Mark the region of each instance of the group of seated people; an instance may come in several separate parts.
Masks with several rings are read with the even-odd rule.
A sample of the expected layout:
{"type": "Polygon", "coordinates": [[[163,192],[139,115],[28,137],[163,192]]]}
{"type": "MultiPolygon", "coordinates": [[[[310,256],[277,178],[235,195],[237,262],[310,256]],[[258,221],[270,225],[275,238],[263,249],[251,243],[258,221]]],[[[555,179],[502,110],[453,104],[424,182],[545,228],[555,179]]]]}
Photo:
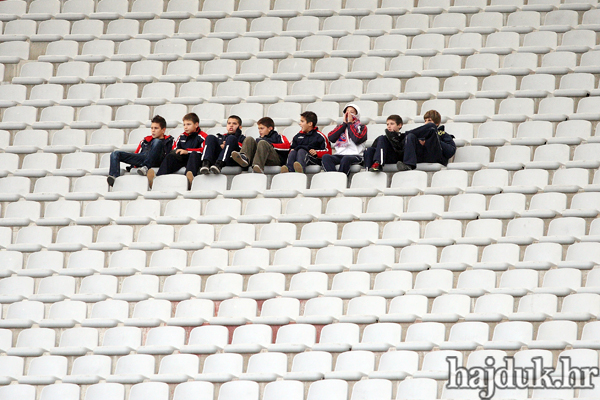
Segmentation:
{"type": "Polygon", "coordinates": [[[389,115],[385,134],[376,138],[371,147],[365,149],[367,138],[367,126],[360,122],[360,108],[352,102],[343,108],[343,122],[326,135],[317,128],[317,115],[309,110],[300,115],[300,132],[293,137],[292,142],[276,131],[273,120],[266,116],[257,121],[259,138],[245,137],[241,130],[242,122],[240,116],[232,115],[228,117],[225,134],[209,135],[200,130],[198,114],[188,113],[183,118],[183,132],[177,139],[165,134],[167,121],[157,114],[151,121],[151,134],[143,139],[134,154],[115,150],[111,155],[108,183],[111,187],[119,175],[121,162],[129,164],[128,170],[137,166],[137,173],[148,177],[150,188],[155,176],[175,173],[184,167],[189,186],[197,174],[219,174],[224,166],[251,167],[254,173],[263,173],[265,166],[281,166],[281,173],[292,172],[303,173],[308,165],[321,165],[325,171],[335,171],[338,165],[339,171],[349,175],[351,165],[362,164],[371,171],[379,172],[385,164],[396,163],[399,171],[416,169],[417,163],[426,162],[447,165],[449,159],[455,154],[456,146],[451,135],[444,131],[439,112],[432,110],[426,112],[424,116],[425,124],[412,130],[401,133],[403,122],[399,115],[389,115]],[[158,172],[153,171],[153,167],[158,167],[158,172]]]}

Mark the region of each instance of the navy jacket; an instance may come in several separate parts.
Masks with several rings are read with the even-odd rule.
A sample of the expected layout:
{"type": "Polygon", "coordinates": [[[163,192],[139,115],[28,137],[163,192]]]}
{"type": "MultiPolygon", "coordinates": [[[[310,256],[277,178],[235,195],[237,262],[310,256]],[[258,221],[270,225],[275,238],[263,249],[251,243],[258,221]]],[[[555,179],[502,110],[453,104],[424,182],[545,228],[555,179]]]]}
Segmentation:
{"type": "Polygon", "coordinates": [[[313,149],[317,151],[317,157],[321,159],[323,155],[332,153],[331,147],[328,141],[323,133],[322,133],[315,127],[314,129],[307,133],[301,131],[294,136],[292,143],[290,147],[291,150],[298,150],[303,149],[307,151],[313,149]]]}
{"type": "Polygon", "coordinates": [[[202,153],[204,148],[204,142],[207,134],[198,128],[198,130],[190,134],[183,132],[173,144],[173,150],[181,149],[186,150],[189,152],[198,152],[202,153]]]}

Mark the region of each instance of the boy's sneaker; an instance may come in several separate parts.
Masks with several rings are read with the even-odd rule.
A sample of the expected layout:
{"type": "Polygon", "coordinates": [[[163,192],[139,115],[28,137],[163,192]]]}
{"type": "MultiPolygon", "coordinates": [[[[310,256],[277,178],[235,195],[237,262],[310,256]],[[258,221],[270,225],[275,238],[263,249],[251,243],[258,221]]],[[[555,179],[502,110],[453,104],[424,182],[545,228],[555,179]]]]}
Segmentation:
{"type": "Polygon", "coordinates": [[[415,169],[416,168],[409,165],[408,165],[401,161],[400,160],[397,164],[397,167],[399,172],[403,171],[407,171],[415,169]]]}
{"type": "Polygon", "coordinates": [[[107,178],[107,182],[110,187],[112,187],[114,184],[116,178],[112,176],[108,176],[107,178]]]}
{"type": "Polygon", "coordinates": [[[289,171],[288,167],[284,165],[284,166],[281,167],[281,173],[288,173],[289,171]]]}
{"type": "Polygon", "coordinates": [[[147,176],[147,175],[149,168],[147,166],[143,166],[137,169],[137,173],[142,176],[147,176]]]}
{"type": "Polygon", "coordinates": [[[191,171],[187,171],[189,172],[186,172],[186,176],[188,181],[188,190],[190,190],[194,177],[193,173],[191,171]]]}
{"type": "Polygon", "coordinates": [[[204,160],[202,166],[199,171],[200,174],[206,175],[210,173],[210,169],[209,171],[210,166],[210,162],[206,160],[204,160]]]}
{"type": "Polygon", "coordinates": [[[254,165],[253,167],[253,171],[256,173],[262,173],[264,172],[262,168],[258,165],[254,165]]]}
{"type": "Polygon", "coordinates": [[[148,169],[146,177],[147,175],[149,186],[149,188],[152,188],[154,177],[155,179],[155,171],[152,169],[148,169]]]}
{"type": "Polygon", "coordinates": [[[221,170],[224,165],[223,161],[218,160],[215,164],[210,167],[210,172],[214,174],[220,174],[221,172],[221,170]]]}
{"type": "Polygon", "coordinates": [[[245,168],[249,166],[249,161],[246,155],[245,154],[240,152],[235,151],[231,153],[231,155],[232,159],[242,167],[245,168]]]}
{"type": "Polygon", "coordinates": [[[295,172],[299,173],[303,173],[304,171],[302,166],[299,162],[295,161],[293,165],[295,172]]]}
{"type": "Polygon", "coordinates": [[[381,165],[375,161],[369,170],[373,172],[380,172],[381,170],[381,165]]]}

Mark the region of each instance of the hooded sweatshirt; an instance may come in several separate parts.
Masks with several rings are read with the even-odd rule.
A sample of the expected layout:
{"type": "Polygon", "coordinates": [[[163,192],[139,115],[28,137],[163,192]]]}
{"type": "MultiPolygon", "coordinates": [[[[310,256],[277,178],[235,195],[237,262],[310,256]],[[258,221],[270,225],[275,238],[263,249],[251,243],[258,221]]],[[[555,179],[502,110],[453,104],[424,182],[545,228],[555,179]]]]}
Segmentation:
{"type": "Polygon", "coordinates": [[[332,130],[328,135],[329,142],[332,142],[337,155],[362,155],[365,147],[364,144],[367,139],[367,127],[360,123],[360,109],[355,103],[350,103],[345,106],[343,111],[344,115],[348,107],[353,107],[357,112],[354,121],[349,123],[344,122],[332,130]]]}

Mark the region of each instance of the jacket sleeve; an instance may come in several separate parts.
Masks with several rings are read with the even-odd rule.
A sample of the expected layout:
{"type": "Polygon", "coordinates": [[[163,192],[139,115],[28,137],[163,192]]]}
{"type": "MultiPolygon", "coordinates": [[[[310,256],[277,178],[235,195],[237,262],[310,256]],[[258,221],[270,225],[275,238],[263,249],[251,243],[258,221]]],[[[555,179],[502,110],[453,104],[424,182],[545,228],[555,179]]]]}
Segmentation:
{"type": "Polygon", "coordinates": [[[367,140],[367,128],[365,125],[361,124],[356,125],[354,124],[348,124],[349,137],[356,145],[363,143],[367,140]]]}
{"type": "Polygon", "coordinates": [[[280,136],[281,142],[279,143],[272,143],[272,144],[276,151],[283,151],[281,152],[289,151],[290,149],[290,144],[286,136],[280,136]]]}
{"type": "Polygon", "coordinates": [[[324,155],[328,154],[332,154],[332,149],[330,143],[322,132],[318,131],[317,132],[320,136],[321,139],[319,141],[321,145],[320,149],[315,149],[317,154],[317,156],[320,160],[324,155]]]}
{"type": "Polygon", "coordinates": [[[339,138],[346,128],[347,124],[346,123],[342,123],[334,128],[328,135],[328,139],[331,143],[335,143],[339,138]]]}
{"type": "Polygon", "coordinates": [[[145,138],[143,139],[139,142],[138,146],[135,151],[134,153],[137,154],[140,152],[142,145],[143,141],[144,143],[145,138]]]}

